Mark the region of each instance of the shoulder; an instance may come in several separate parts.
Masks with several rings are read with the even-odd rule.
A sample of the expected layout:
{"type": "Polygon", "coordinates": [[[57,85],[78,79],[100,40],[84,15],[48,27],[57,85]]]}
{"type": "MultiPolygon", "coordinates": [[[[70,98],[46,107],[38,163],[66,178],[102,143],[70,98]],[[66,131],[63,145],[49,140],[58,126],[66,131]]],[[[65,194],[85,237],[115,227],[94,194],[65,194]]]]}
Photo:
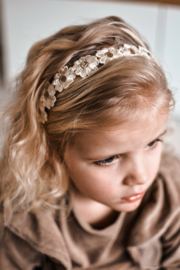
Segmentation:
{"type": "Polygon", "coordinates": [[[180,162],[179,158],[170,154],[164,153],[162,156],[162,158],[159,170],[159,177],[161,182],[162,180],[162,186],[164,194],[164,199],[168,200],[171,205],[173,211],[177,208],[180,208],[180,162]]]}
{"type": "Polygon", "coordinates": [[[4,270],[7,269],[32,269],[36,266],[40,266],[43,259],[43,255],[37,249],[33,247],[32,242],[33,241],[29,242],[24,232],[21,232],[21,227],[27,230],[27,223],[22,215],[14,215],[14,220],[16,220],[13,226],[10,221],[4,223],[3,212],[1,212],[0,221],[0,269],[4,270]]]}
{"type": "Polygon", "coordinates": [[[49,238],[50,232],[58,233],[58,229],[55,217],[55,212],[52,210],[41,207],[40,209],[37,209],[32,212],[26,213],[22,211],[21,211],[14,213],[11,219],[8,223],[4,224],[5,229],[9,231],[15,235],[26,241],[30,244],[35,247],[42,246],[44,245],[44,242],[46,242],[50,240],[49,238]]]}
{"type": "Polygon", "coordinates": [[[163,153],[162,155],[161,162],[160,166],[159,171],[165,174],[166,174],[167,177],[169,177],[173,178],[177,180],[177,179],[180,175],[180,159],[176,156],[169,153],[163,153]]]}
{"type": "Polygon", "coordinates": [[[149,190],[149,203],[154,206],[152,210],[154,209],[154,214],[157,218],[156,220],[161,226],[165,230],[171,222],[173,222],[174,218],[179,216],[180,212],[180,160],[175,156],[167,153],[163,153],[159,170],[156,180],[152,186],[149,190]]]}
{"type": "MultiPolygon", "coordinates": [[[[4,224],[4,231],[3,236],[0,240],[0,261],[2,261],[1,254],[6,253],[13,248],[13,250],[17,250],[20,258],[24,257],[24,253],[29,254],[28,250],[32,250],[33,254],[40,259],[42,259],[42,256],[45,255],[56,260],[60,263],[64,265],[68,268],[69,266],[69,257],[65,243],[60,229],[58,224],[59,212],[52,209],[46,208],[42,208],[32,212],[26,214],[22,211],[18,213],[14,214],[12,218],[8,224],[4,224]],[[63,257],[59,255],[63,253],[63,257]]],[[[16,254],[14,255],[11,251],[11,257],[15,256],[11,259],[15,258],[16,254]]],[[[3,258],[4,261],[8,259],[3,258]]],[[[22,269],[26,269],[23,266],[22,269]]],[[[31,262],[28,261],[27,264],[31,262]]]]}
{"type": "Polygon", "coordinates": [[[148,269],[159,269],[163,268],[170,269],[179,269],[179,261],[180,251],[179,247],[180,219],[180,162],[178,158],[174,156],[163,153],[162,160],[156,180],[154,182],[147,192],[139,208],[136,212],[132,230],[130,234],[129,245],[128,249],[132,257],[136,259],[143,266],[148,269]],[[138,258],[136,258],[135,254],[139,254],[138,258]]]}
{"type": "Polygon", "coordinates": [[[159,238],[163,236],[170,227],[176,226],[175,223],[179,222],[180,212],[180,161],[176,157],[165,154],[163,154],[161,163],[158,174],[154,182],[150,188],[149,188],[144,197],[139,208],[136,211],[135,215],[135,219],[131,235],[133,240],[133,244],[141,243],[153,238],[159,238]]]}

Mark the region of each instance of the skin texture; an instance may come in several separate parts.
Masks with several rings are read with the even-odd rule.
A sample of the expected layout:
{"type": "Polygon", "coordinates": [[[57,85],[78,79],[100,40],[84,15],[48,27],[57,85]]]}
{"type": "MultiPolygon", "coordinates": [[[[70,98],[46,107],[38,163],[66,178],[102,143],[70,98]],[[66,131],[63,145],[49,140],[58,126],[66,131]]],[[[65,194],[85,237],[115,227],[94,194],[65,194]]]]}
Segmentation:
{"type": "Polygon", "coordinates": [[[162,149],[162,142],[158,140],[164,138],[160,135],[165,132],[168,113],[159,113],[153,121],[147,120],[143,122],[138,121],[135,123],[128,122],[125,124],[95,131],[86,131],[77,135],[76,142],[73,146],[66,147],[65,156],[65,162],[74,187],[72,194],[74,208],[83,219],[92,224],[95,224],[106,219],[113,220],[114,213],[121,212],[129,212],[134,210],[140,205],[142,198],[132,202],[123,201],[122,197],[128,197],[141,192],[146,192],[153,182],[157,174],[160,162],[162,149]]]}

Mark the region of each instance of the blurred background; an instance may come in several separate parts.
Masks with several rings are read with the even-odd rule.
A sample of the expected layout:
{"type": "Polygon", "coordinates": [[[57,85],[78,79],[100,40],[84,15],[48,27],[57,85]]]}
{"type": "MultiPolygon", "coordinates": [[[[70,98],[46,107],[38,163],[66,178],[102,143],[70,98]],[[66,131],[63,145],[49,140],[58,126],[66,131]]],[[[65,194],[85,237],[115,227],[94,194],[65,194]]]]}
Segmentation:
{"type": "MultiPolygon", "coordinates": [[[[62,28],[69,25],[76,24],[88,23],[92,20],[111,15],[119,16],[135,28],[149,45],[153,53],[164,68],[170,87],[173,91],[176,101],[176,108],[171,119],[170,124],[171,135],[167,138],[174,146],[176,152],[180,153],[178,146],[178,141],[180,144],[180,0],[143,1],[97,0],[66,1],[36,0],[0,0],[0,110],[2,114],[4,104],[6,104],[12,93],[9,89],[16,75],[23,69],[28,51],[33,43],[52,34],[62,28]]],[[[2,133],[0,137],[2,140],[2,133]]]]}

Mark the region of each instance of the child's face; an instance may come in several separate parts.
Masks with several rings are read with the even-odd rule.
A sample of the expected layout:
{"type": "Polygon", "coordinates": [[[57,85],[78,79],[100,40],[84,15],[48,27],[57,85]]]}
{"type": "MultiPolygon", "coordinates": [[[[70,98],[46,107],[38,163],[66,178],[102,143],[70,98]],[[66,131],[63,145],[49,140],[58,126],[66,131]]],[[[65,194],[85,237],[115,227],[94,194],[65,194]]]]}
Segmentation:
{"type": "Polygon", "coordinates": [[[123,125],[112,127],[99,131],[86,131],[77,136],[76,145],[68,147],[65,153],[65,161],[68,168],[69,175],[75,185],[80,192],[81,196],[88,199],[102,203],[117,211],[132,211],[138,207],[146,191],[152,184],[157,174],[161,156],[162,142],[158,141],[162,136],[166,129],[166,123],[168,114],[159,114],[155,121],[146,121],[146,123],[142,123],[138,121],[134,124],[128,122],[123,125]]]}

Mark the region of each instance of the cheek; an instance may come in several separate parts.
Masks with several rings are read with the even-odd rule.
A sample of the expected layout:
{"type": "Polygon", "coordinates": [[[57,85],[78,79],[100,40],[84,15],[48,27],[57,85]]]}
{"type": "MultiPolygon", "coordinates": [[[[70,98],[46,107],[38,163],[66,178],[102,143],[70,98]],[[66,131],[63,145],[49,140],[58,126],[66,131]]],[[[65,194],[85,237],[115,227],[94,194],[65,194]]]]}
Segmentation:
{"type": "Polygon", "coordinates": [[[159,167],[161,159],[162,148],[162,144],[160,142],[159,145],[149,156],[149,168],[151,168],[151,172],[150,170],[151,175],[155,177],[158,172],[159,167]]]}
{"type": "Polygon", "coordinates": [[[82,163],[78,163],[74,162],[68,169],[70,178],[71,178],[73,182],[76,186],[84,195],[89,196],[95,198],[99,198],[107,196],[112,192],[113,192],[113,186],[112,177],[109,176],[104,168],[99,168],[99,167],[92,164],[93,165],[87,165],[82,163]]]}

